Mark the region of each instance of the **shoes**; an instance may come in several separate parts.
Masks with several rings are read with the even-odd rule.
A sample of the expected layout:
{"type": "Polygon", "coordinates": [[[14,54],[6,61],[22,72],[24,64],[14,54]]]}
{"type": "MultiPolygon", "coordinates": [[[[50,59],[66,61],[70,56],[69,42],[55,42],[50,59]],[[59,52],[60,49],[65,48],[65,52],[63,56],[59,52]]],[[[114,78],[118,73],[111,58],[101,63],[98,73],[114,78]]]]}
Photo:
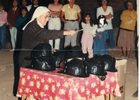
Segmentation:
{"type": "Polygon", "coordinates": [[[138,89],[133,95],[133,97],[138,97],[138,89]]]}
{"type": "Polygon", "coordinates": [[[16,49],[14,48],[9,51],[14,51],[16,49]]]}

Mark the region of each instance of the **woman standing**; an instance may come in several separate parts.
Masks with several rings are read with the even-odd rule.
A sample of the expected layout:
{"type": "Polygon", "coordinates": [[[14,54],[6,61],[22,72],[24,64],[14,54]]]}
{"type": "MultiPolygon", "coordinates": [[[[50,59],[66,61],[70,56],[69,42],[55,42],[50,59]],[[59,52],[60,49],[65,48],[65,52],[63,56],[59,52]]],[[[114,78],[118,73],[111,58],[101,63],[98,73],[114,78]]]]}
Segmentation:
{"type": "Polygon", "coordinates": [[[134,35],[135,27],[137,19],[137,12],[133,9],[133,5],[134,5],[132,1],[128,1],[127,5],[128,9],[124,10],[121,15],[120,18],[121,19],[120,30],[118,40],[118,46],[121,47],[122,47],[123,51],[123,57],[127,57],[128,59],[130,52],[130,50],[135,48],[135,40],[134,35]]]}
{"type": "Polygon", "coordinates": [[[28,6],[27,5],[27,1],[26,0],[22,0],[21,3],[21,4],[20,8],[28,6]]]}
{"type": "Polygon", "coordinates": [[[17,33],[17,30],[15,26],[16,20],[19,15],[19,8],[17,7],[18,3],[16,0],[13,0],[13,8],[9,9],[8,14],[7,20],[8,20],[10,32],[11,38],[12,48],[12,52],[15,48],[15,45],[17,33]]]}
{"type": "Polygon", "coordinates": [[[97,19],[100,15],[104,15],[106,18],[106,20],[108,24],[107,29],[106,28],[108,35],[108,39],[109,37],[110,43],[108,45],[108,47],[114,47],[114,36],[112,24],[113,15],[113,11],[112,7],[107,5],[108,4],[108,0],[101,0],[101,4],[102,6],[97,8],[97,19]]]}
{"type": "MultiPolygon", "coordinates": [[[[61,12],[62,5],[57,2],[60,0],[54,0],[54,3],[53,4],[49,4],[48,8],[51,12],[51,13],[48,25],[48,29],[51,30],[60,30],[61,28],[60,11],[61,12]]],[[[60,39],[58,38],[59,39],[55,39],[55,44],[53,49],[53,40],[49,40],[49,44],[51,45],[53,51],[56,52],[56,50],[59,50],[60,46],[60,39]]]]}

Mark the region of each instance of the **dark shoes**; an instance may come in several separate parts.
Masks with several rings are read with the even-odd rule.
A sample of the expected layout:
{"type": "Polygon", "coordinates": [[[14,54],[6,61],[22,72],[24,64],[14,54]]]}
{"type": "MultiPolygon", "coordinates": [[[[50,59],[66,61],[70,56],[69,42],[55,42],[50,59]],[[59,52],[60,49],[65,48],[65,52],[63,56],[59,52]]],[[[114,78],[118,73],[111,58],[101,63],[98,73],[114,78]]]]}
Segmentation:
{"type": "Polygon", "coordinates": [[[138,89],[133,95],[133,97],[138,97],[138,89]]]}

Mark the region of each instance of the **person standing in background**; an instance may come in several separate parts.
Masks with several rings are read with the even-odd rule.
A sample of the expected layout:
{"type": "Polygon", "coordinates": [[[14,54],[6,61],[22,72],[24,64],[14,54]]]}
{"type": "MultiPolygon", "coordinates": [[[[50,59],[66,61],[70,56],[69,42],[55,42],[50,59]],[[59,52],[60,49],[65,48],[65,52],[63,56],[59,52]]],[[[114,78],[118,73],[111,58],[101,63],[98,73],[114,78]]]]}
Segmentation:
{"type": "MultiPolygon", "coordinates": [[[[62,5],[57,2],[60,0],[54,0],[54,3],[53,4],[49,4],[48,8],[51,12],[49,21],[48,25],[48,29],[51,30],[60,30],[61,28],[60,11],[61,12],[62,5]]],[[[54,52],[55,52],[60,49],[60,39],[58,38],[59,39],[55,39],[55,44],[53,49],[53,40],[49,40],[49,44],[51,45],[53,53],[54,52]]]]}
{"type": "Polygon", "coordinates": [[[16,21],[16,28],[18,29],[19,26],[26,20],[27,16],[27,8],[26,7],[22,7],[21,10],[21,15],[19,15],[16,21]]]}
{"type": "Polygon", "coordinates": [[[39,1],[37,0],[33,0],[31,5],[28,5],[27,7],[28,13],[27,18],[28,22],[32,17],[33,14],[35,10],[39,5],[38,6],[39,1]]]}
{"type": "Polygon", "coordinates": [[[83,32],[81,40],[82,50],[83,53],[85,58],[87,58],[87,55],[89,59],[93,57],[94,56],[92,46],[93,48],[93,40],[94,42],[93,37],[94,37],[96,33],[97,32],[94,32],[95,34],[92,34],[92,30],[94,29],[94,25],[92,20],[92,16],[91,16],[90,12],[85,12],[83,17],[84,21],[81,23],[82,29],[83,27],[83,32]],[[87,54],[88,51],[88,56],[87,54]]]}
{"type": "Polygon", "coordinates": [[[4,10],[3,6],[0,2],[0,49],[5,49],[6,33],[6,25],[8,24],[7,19],[7,12],[5,11],[4,10]]]}
{"type": "Polygon", "coordinates": [[[16,20],[17,19],[19,15],[19,10],[21,10],[17,7],[18,3],[16,0],[13,0],[13,8],[9,9],[8,14],[7,20],[8,20],[10,32],[11,37],[12,49],[11,51],[14,51],[15,47],[16,40],[17,34],[17,30],[15,26],[16,20]]]}
{"type": "Polygon", "coordinates": [[[118,41],[118,46],[121,47],[122,47],[123,51],[123,57],[129,57],[130,52],[130,48],[131,49],[135,48],[134,42],[135,44],[134,34],[135,28],[137,17],[137,13],[133,8],[133,3],[132,1],[128,1],[127,4],[128,9],[123,11],[121,15],[121,19],[120,17],[121,21],[120,30],[118,41]],[[126,52],[127,50],[127,54],[126,52]]]}
{"type": "Polygon", "coordinates": [[[108,0],[101,0],[101,2],[102,6],[97,8],[97,19],[100,15],[104,15],[106,18],[106,20],[108,24],[106,31],[107,29],[108,39],[110,40],[110,44],[109,42],[108,47],[114,47],[115,46],[114,43],[114,36],[112,24],[113,15],[113,11],[112,7],[107,5],[108,4],[108,0]]]}
{"type": "Polygon", "coordinates": [[[20,8],[28,6],[27,5],[27,1],[26,0],[22,0],[21,3],[21,4],[20,8]]]}
{"type": "MultiPolygon", "coordinates": [[[[64,30],[79,30],[79,24],[81,20],[81,10],[79,6],[73,3],[75,3],[75,0],[68,0],[69,3],[65,5],[61,8],[62,12],[61,13],[61,19],[64,23],[64,30]],[[65,15],[65,19],[63,18],[65,15]]],[[[65,47],[66,47],[70,45],[70,43],[72,47],[73,47],[77,45],[77,41],[75,40],[77,40],[77,36],[78,32],[72,36],[65,36],[64,48],[65,47]]]]}

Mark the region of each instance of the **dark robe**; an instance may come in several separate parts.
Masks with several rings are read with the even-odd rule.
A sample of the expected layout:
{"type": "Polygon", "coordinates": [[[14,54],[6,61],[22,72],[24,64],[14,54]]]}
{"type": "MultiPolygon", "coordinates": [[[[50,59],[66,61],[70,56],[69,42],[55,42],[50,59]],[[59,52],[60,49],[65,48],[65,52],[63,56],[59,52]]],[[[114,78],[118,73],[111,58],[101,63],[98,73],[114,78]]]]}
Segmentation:
{"type": "Polygon", "coordinates": [[[63,31],[61,30],[47,30],[46,28],[42,28],[37,24],[37,20],[35,19],[34,21],[27,25],[27,26],[24,31],[22,41],[22,47],[19,57],[19,67],[25,67],[31,64],[31,61],[23,59],[26,57],[30,57],[31,52],[33,48],[37,45],[41,43],[44,43],[44,41],[50,42],[48,41],[51,39],[63,38],[63,31]]]}

